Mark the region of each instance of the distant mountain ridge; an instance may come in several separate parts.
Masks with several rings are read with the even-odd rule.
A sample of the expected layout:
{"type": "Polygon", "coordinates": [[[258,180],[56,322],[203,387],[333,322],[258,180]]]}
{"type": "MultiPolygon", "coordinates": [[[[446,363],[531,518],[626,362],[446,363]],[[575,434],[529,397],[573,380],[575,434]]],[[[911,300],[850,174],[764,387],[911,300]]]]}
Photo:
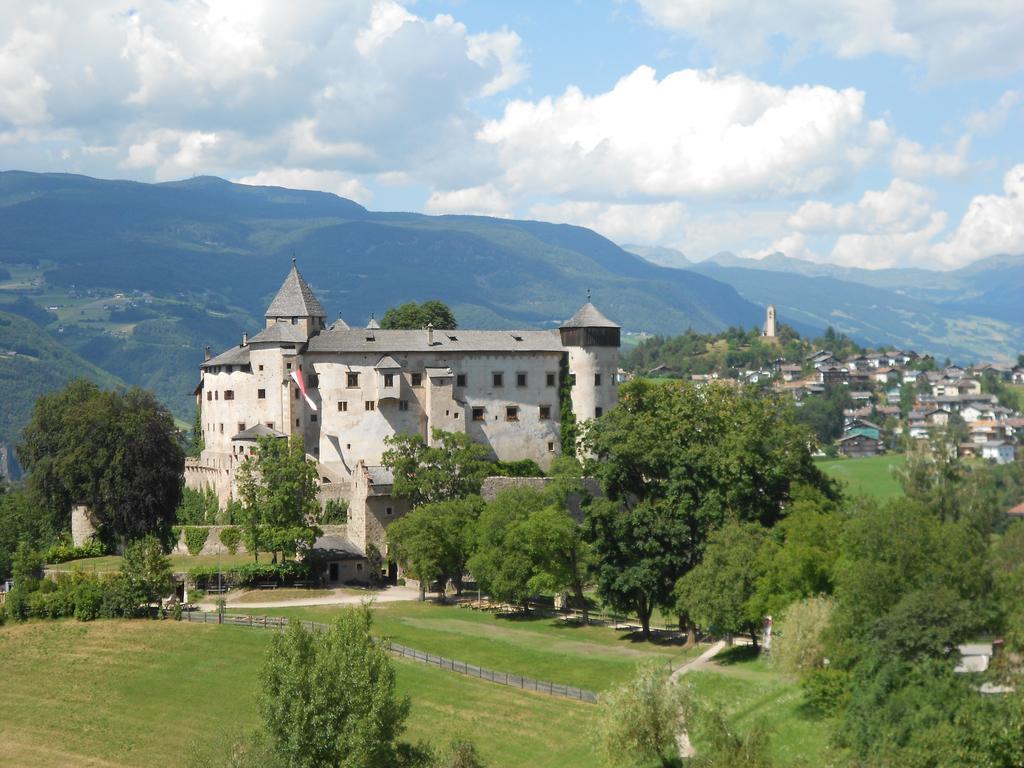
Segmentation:
{"type": "Polygon", "coordinates": [[[370,211],[357,203],[328,193],[241,185],[210,176],[160,184],[99,180],[83,176],[0,171],[0,308],[25,295],[42,308],[54,306],[52,322],[42,321],[51,337],[88,361],[130,383],[153,387],[180,419],[192,420],[192,394],[204,345],[219,349],[238,343],[244,330],[259,330],[266,307],[295,256],[331,318],[339,314],[352,325],[364,325],[372,314],[409,300],[440,299],[452,306],[462,328],[555,327],[583,304],[589,291],[600,310],[630,331],[676,334],[689,328],[709,332],[735,325],[760,325],[764,309],[743,298],[731,287],[702,274],[654,265],[588,229],[567,225],[472,216],[434,216],[370,211]]]}

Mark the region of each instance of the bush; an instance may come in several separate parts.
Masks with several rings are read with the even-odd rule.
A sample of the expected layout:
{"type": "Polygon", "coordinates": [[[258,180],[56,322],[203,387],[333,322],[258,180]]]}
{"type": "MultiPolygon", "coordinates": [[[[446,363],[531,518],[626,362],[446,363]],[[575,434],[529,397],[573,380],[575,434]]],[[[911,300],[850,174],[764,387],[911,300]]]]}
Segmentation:
{"type": "Polygon", "coordinates": [[[56,564],[78,559],[104,556],[107,552],[103,543],[98,538],[91,538],[78,548],[68,544],[58,544],[51,547],[43,554],[47,564],[56,564]]]}
{"type": "Polygon", "coordinates": [[[806,598],[789,606],[776,624],[770,652],[771,658],[785,673],[797,676],[823,666],[825,662],[825,633],[830,625],[834,604],[831,597],[821,596],[806,598]]]}
{"type": "Polygon", "coordinates": [[[343,524],[347,523],[349,505],[347,501],[333,499],[328,501],[321,512],[319,520],[320,524],[343,524]]]}
{"type": "Polygon", "coordinates": [[[286,561],[279,563],[248,563],[234,566],[224,569],[219,569],[215,566],[201,566],[190,569],[188,575],[191,581],[202,587],[208,584],[215,582],[219,573],[227,586],[243,586],[261,582],[274,581],[280,583],[298,580],[306,580],[311,576],[309,563],[296,561],[286,561]]]}
{"type": "Polygon", "coordinates": [[[496,461],[489,468],[491,474],[495,476],[520,477],[543,477],[546,475],[536,462],[531,459],[525,459],[516,461],[496,461]]]}
{"type": "Polygon", "coordinates": [[[7,616],[16,621],[25,621],[28,617],[28,597],[32,594],[21,587],[15,586],[7,595],[5,606],[5,612],[7,616]]]}
{"type": "Polygon", "coordinates": [[[229,527],[223,529],[220,533],[220,541],[228,550],[232,554],[236,554],[241,537],[241,531],[236,527],[229,527]]]}
{"type": "Polygon", "coordinates": [[[204,546],[209,534],[209,529],[192,526],[184,528],[185,542],[186,546],[190,555],[195,556],[199,554],[204,546]]]}
{"type": "Polygon", "coordinates": [[[100,617],[104,599],[104,584],[98,577],[84,578],[76,585],[74,593],[74,618],[80,621],[91,621],[100,617]]]}

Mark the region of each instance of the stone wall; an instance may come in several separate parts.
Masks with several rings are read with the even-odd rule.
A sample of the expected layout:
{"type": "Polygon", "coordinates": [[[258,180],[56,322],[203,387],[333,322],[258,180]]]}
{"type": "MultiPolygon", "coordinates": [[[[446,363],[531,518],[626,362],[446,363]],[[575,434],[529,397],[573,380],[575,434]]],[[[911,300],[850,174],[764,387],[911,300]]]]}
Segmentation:
{"type": "Polygon", "coordinates": [[[95,517],[89,508],[85,505],[79,504],[72,505],[71,516],[71,530],[73,546],[78,547],[83,546],[86,542],[97,534],[98,530],[98,523],[95,517]]]}
{"type": "MultiPolygon", "coordinates": [[[[186,526],[190,527],[205,528],[209,533],[202,549],[198,554],[207,555],[230,554],[228,548],[220,541],[220,533],[227,528],[236,527],[241,532],[241,526],[186,526]]],[[[173,551],[174,554],[190,555],[185,540],[185,533],[184,528],[173,551]]],[[[236,550],[237,553],[245,553],[247,550],[241,537],[236,550]]]]}

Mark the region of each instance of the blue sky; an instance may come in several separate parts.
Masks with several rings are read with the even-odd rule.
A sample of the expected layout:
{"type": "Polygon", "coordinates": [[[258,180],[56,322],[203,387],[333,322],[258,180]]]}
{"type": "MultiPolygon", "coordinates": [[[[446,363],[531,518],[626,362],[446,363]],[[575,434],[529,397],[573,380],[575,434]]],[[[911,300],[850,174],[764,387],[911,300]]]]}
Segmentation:
{"type": "Polygon", "coordinates": [[[245,183],[324,189],[379,209],[539,218],[591,226],[617,242],[670,247],[698,260],[724,250],[755,257],[778,251],[801,258],[854,266],[955,268],[999,253],[1024,253],[1024,12],[1009,0],[775,0],[625,0],[562,2],[314,0],[293,4],[232,0],[57,3],[0,2],[0,167],[158,181],[211,173],[245,183]]]}

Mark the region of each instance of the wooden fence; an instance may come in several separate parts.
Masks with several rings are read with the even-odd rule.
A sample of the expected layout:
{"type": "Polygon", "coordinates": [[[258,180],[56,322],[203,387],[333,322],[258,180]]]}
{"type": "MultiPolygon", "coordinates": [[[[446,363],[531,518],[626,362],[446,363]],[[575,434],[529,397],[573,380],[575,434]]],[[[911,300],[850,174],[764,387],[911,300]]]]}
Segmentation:
{"type": "MultiPolygon", "coordinates": [[[[596,702],[597,696],[594,692],[579,688],[487,669],[461,661],[431,654],[386,640],[381,640],[393,654],[448,671],[519,689],[592,703],[596,702]]],[[[311,631],[327,631],[329,624],[303,620],[289,620],[285,617],[242,615],[210,612],[189,612],[182,613],[182,619],[193,623],[216,624],[227,624],[258,629],[283,629],[294,621],[311,631]]]]}

